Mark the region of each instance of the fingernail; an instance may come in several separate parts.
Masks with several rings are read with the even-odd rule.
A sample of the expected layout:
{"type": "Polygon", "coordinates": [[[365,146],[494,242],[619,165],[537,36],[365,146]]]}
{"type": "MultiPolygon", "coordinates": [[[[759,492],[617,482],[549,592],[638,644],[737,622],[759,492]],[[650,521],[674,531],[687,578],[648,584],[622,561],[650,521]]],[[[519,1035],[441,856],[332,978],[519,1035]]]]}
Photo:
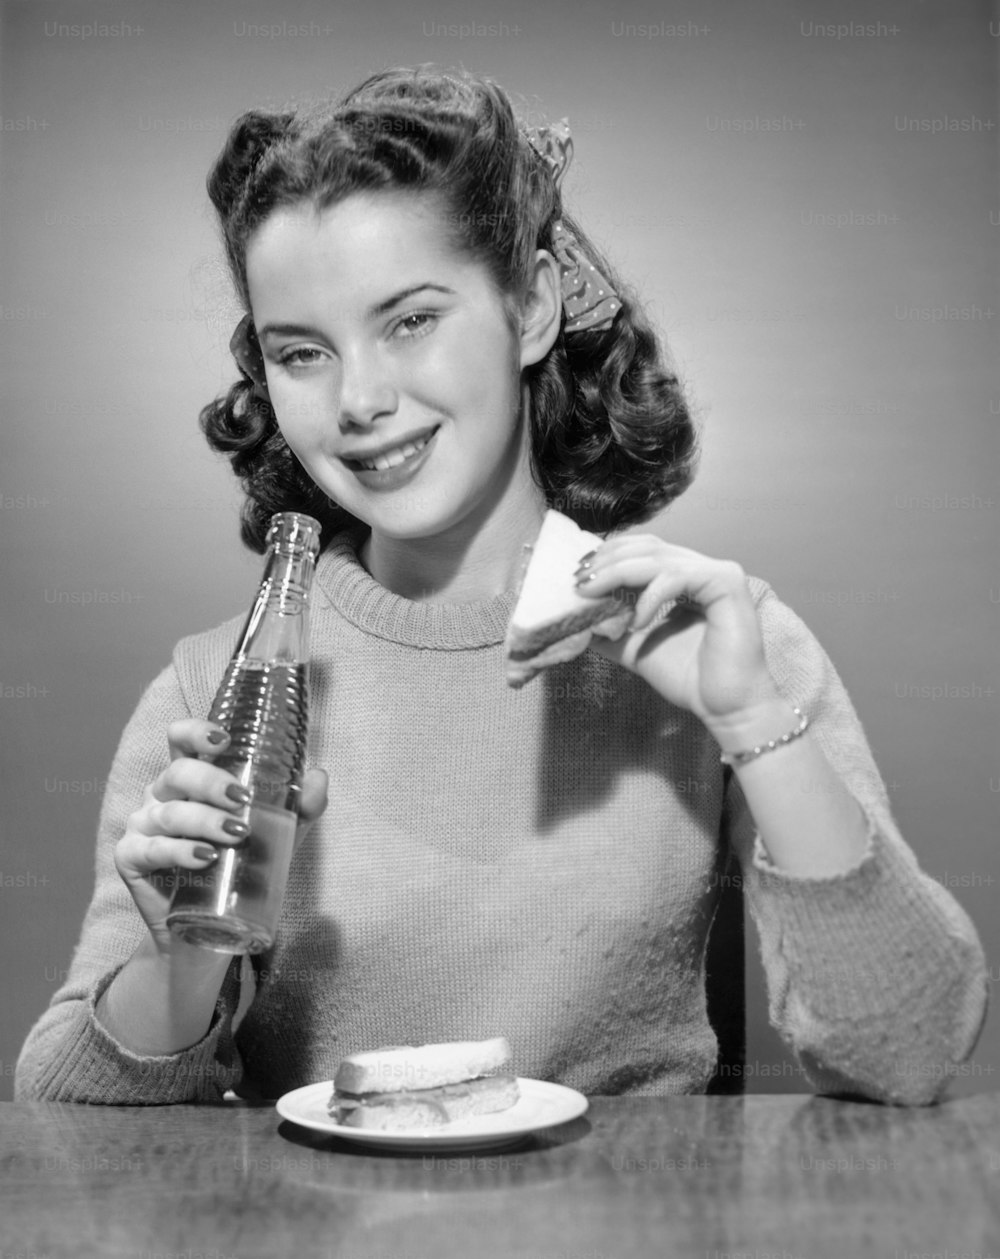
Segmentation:
{"type": "Polygon", "coordinates": [[[596,580],[597,574],[592,572],[591,572],[577,578],[575,585],[580,586],[592,581],[596,580]]]}
{"type": "Polygon", "coordinates": [[[249,804],[251,800],[251,794],[249,790],[238,783],[234,783],[227,786],[225,793],[228,799],[242,806],[249,804]]]}
{"type": "Polygon", "coordinates": [[[597,551],[595,548],[584,555],[579,562],[581,568],[588,565],[590,560],[592,560],[596,555],[597,551]]]}
{"type": "Polygon", "coordinates": [[[221,730],[212,730],[207,736],[208,741],[213,744],[220,744],[229,738],[228,732],[221,730]]]}
{"type": "Polygon", "coordinates": [[[249,825],[236,819],[228,819],[222,824],[222,829],[228,834],[242,838],[249,834],[249,825]]]}
{"type": "Polygon", "coordinates": [[[209,861],[213,861],[217,859],[219,855],[218,850],[207,845],[197,845],[194,850],[194,856],[202,860],[209,861]]]}

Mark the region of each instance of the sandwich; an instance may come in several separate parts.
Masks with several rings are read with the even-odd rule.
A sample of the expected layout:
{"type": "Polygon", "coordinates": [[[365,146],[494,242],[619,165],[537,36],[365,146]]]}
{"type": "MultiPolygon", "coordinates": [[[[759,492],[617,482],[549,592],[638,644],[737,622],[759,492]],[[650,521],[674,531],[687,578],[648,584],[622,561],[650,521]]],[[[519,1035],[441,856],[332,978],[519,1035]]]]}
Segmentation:
{"type": "Polygon", "coordinates": [[[610,594],[600,598],[586,597],[576,590],[574,573],[585,554],[601,545],[603,538],[580,528],[566,516],[552,509],[547,511],[534,546],[527,546],[516,605],[509,621],[505,642],[506,683],[518,689],[548,666],[572,660],[583,653],[595,634],[617,641],[624,634],[632,618],[633,609],[621,595],[610,594]]]}
{"type": "Polygon", "coordinates": [[[476,1042],[455,1042],[417,1046],[396,1046],[349,1055],[341,1061],[335,1074],[328,1110],[336,1123],[355,1128],[383,1131],[402,1131],[437,1128],[459,1120],[506,1110],[519,1100],[519,1086],[512,1072],[510,1043],[503,1036],[476,1042]]]}

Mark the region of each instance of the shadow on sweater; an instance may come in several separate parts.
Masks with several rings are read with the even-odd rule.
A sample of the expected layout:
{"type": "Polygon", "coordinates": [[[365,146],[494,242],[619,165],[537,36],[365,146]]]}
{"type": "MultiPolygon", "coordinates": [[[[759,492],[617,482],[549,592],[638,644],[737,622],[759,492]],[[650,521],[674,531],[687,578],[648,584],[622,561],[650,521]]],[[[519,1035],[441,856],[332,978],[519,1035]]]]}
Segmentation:
{"type": "Polygon", "coordinates": [[[722,766],[706,767],[695,780],[689,775],[694,745],[708,739],[696,717],[668,703],[643,679],[591,650],[574,660],[546,670],[535,684],[545,688],[545,706],[538,771],[536,827],[542,835],[575,816],[589,815],[620,790],[623,776],[654,777],[673,787],[672,797],[693,817],[703,813],[706,799],[721,792],[722,766]]]}

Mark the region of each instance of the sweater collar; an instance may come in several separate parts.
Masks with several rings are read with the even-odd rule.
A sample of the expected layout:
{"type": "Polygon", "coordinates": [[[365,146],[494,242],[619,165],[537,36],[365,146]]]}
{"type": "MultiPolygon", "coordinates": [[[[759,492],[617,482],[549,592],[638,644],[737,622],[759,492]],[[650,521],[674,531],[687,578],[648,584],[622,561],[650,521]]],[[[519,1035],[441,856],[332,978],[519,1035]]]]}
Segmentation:
{"type": "Polygon", "coordinates": [[[318,559],[315,582],[338,613],[364,632],[393,642],[416,647],[457,650],[485,647],[503,642],[517,596],[514,590],[484,600],[469,602],[430,602],[409,600],[393,593],[377,582],[361,564],[357,553],[370,528],[365,523],[358,522],[336,535],[318,559]]]}

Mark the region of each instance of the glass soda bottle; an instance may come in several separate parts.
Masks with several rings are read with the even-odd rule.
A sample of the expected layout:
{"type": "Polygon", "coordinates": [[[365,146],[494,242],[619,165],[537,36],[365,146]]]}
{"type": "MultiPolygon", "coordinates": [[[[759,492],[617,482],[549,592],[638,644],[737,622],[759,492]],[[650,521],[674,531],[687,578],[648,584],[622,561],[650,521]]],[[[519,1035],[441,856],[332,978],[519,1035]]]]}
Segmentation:
{"type": "Polygon", "coordinates": [[[236,816],[249,825],[249,836],[233,847],[218,845],[219,859],[205,870],[178,869],[167,920],[170,929],[189,943],[227,954],[258,953],[273,945],[293,850],[306,749],[308,709],[308,603],[320,542],[320,524],[308,515],[288,512],[273,515],[267,536],[268,549],[260,588],[209,713],[209,719],[228,730],[231,742],[212,761],[230,772],[251,792],[251,802],[236,816]]]}

